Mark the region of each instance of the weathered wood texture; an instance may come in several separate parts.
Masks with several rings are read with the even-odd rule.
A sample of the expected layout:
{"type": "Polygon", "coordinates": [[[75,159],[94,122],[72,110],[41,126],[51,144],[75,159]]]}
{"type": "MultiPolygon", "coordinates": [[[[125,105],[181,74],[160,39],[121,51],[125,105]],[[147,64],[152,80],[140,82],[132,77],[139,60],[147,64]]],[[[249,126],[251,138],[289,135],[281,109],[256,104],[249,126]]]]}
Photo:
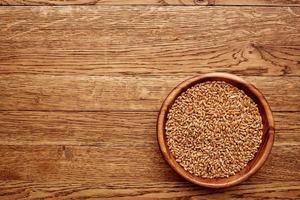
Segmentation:
{"type": "MultiPolygon", "coordinates": [[[[111,146],[123,148],[131,146],[156,148],[156,138],[155,129],[157,112],[117,112],[113,111],[97,112],[67,112],[61,111],[57,112],[33,111],[0,111],[0,131],[1,137],[0,145],[27,145],[31,146],[46,145],[61,145],[84,146],[97,146],[106,148],[110,148],[111,146]]],[[[275,146],[295,146],[300,145],[300,138],[296,136],[300,130],[300,112],[275,112],[274,116],[276,127],[276,139],[275,146]]]]}
{"type": "MultiPolygon", "coordinates": [[[[298,136],[300,131],[300,7],[224,7],[168,6],[164,7],[152,6],[91,6],[69,7],[0,7],[0,159],[0,199],[97,199],[101,198],[114,199],[172,198],[219,199],[229,198],[242,199],[293,199],[300,198],[300,141],[298,136]],[[254,176],[242,184],[232,188],[221,190],[204,189],[190,184],[175,174],[163,160],[157,145],[155,129],[157,113],[162,101],[173,87],[186,78],[199,74],[216,71],[228,72],[240,75],[260,88],[270,103],[275,117],[276,138],[273,150],[265,166],[254,176]]],[[[271,1],[278,4],[297,1],[271,1]]],[[[17,1],[23,5],[25,1],[17,1]]]]}
{"type": "Polygon", "coordinates": [[[0,53],[0,74],[8,74],[13,73],[86,75],[183,75],[187,76],[209,72],[229,72],[240,75],[263,75],[268,76],[279,75],[298,76],[300,72],[300,8],[222,7],[188,7],[176,6],[172,7],[124,6],[114,6],[92,7],[4,7],[0,9],[0,40],[1,44],[0,53]]]}
{"type": "Polygon", "coordinates": [[[226,190],[222,190],[215,193],[211,190],[195,187],[178,177],[167,165],[161,157],[157,144],[155,130],[157,112],[29,112],[0,112],[0,133],[3,137],[0,144],[1,148],[0,179],[5,182],[0,185],[0,196],[4,195],[8,198],[24,196],[39,197],[51,196],[64,197],[119,197],[123,196],[128,198],[141,197],[188,197],[202,194],[201,198],[216,197],[224,195],[221,191],[226,191],[225,196],[238,198],[247,197],[254,199],[268,194],[274,197],[296,197],[299,193],[299,183],[300,169],[299,160],[295,159],[300,152],[300,140],[297,136],[300,130],[299,113],[281,112],[275,112],[275,119],[277,126],[276,141],[271,155],[266,165],[253,177],[242,185],[226,190]]]}
{"type": "MultiPolygon", "coordinates": [[[[58,110],[85,111],[103,111],[107,110],[122,111],[158,111],[163,100],[176,85],[186,79],[186,77],[174,76],[148,76],[142,77],[132,76],[122,76],[118,77],[112,76],[64,76],[42,75],[11,75],[1,75],[0,84],[0,106],[1,110],[58,110]]],[[[274,111],[300,111],[300,83],[300,77],[270,77],[248,76],[244,78],[255,84],[263,93],[266,97],[274,111]],[[276,92],[273,91],[276,87],[276,92]]]]}
{"type": "Polygon", "coordinates": [[[161,6],[174,5],[181,5],[179,6],[192,5],[198,6],[201,5],[217,6],[228,5],[226,6],[232,5],[234,6],[239,5],[251,5],[274,6],[300,6],[300,0],[71,0],[67,1],[63,0],[0,0],[0,5],[39,5],[43,6],[48,5],[157,5],[161,6]]]}

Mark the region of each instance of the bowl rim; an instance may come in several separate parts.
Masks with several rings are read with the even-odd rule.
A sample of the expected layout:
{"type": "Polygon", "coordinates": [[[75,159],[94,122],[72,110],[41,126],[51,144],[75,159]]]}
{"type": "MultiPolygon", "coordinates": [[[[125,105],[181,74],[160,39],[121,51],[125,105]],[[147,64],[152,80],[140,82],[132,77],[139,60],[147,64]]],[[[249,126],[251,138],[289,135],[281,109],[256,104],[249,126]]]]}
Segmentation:
{"type": "MultiPolygon", "coordinates": [[[[247,81],[242,78],[232,74],[226,73],[216,73],[209,73],[192,77],[187,79],[179,84],[174,88],[170,92],[163,102],[160,109],[157,120],[157,137],[160,150],[164,158],[173,170],[182,177],[187,180],[197,185],[212,188],[224,188],[233,186],[238,184],[247,179],[259,170],[263,165],[267,159],[271,151],[274,141],[275,133],[274,124],[274,120],[271,109],[266,99],[263,95],[254,85],[247,81]],[[183,169],[175,160],[171,154],[165,140],[165,121],[170,107],[178,96],[187,89],[198,83],[207,81],[208,78],[219,78],[224,79],[228,81],[232,81],[238,84],[241,84],[249,90],[252,94],[256,96],[262,107],[265,113],[266,119],[268,123],[268,126],[265,134],[269,134],[268,135],[267,141],[258,160],[248,171],[237,178],[230,181],[216,182],[215,183],[200,181],[199,179],[204,179],[191,174],[183,169]]],[[[228,178],[221,178],[224,180],[228,178]]]]}

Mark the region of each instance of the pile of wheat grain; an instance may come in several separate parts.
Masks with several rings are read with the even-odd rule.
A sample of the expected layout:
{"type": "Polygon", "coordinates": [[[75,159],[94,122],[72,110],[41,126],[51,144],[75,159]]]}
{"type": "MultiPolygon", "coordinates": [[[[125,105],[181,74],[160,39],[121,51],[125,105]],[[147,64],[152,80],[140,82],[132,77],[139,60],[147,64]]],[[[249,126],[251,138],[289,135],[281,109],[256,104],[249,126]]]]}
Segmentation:
{"type": "Polygon", "coordinates": [[[219,81],[209,81],[195,85],[181,94],[175,101],[169,111],[166,126],[166,135],[168,147],[178,163],[187,171],[197,176],[208,178],[227,177],[233,175],[243,169],[251,159],[253,159],[261,143],[262,131],[263,126],[261,117],[257,106],[250,97],[249,97],[241,90],[225,82],[219,81]]]}

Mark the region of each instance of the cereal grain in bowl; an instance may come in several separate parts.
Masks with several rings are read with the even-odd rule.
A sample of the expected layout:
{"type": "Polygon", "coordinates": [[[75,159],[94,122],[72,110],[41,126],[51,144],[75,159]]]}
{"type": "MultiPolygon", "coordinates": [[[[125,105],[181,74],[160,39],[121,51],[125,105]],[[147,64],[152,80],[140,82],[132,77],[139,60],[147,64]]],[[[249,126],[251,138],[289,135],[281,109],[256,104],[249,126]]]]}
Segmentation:
{"type": "Polygon", "coordinates": [[[157,123],[157,133],[159,146],[164,158],[174,171],[189,181],[198,185],[213,188],[221,188],[233,186],[247,179],[261,168],[271,151],[273,145],[275,132],[273,116],[270,108],[266,100],[260,91],[254,86],[240,77],[231,74],[223,73],[210,73],[188,79],[174,88],[164,101],[159,112],[157,123]]]}
{"type": "Polygon", "coordinates": [[[197,84],[181,94],[175,101],[169,111],[167,118],[166,129],[167,143],[171,153],[175,156],[176,160],[184,169],[193,174],[205,178],[211,178],[228,177],[243,169],[254,156],[260,146],[263,126],[261,117],[257,106],[254,101],[241,90],[223,81],[208,81],[206,82],[197,84]]]}

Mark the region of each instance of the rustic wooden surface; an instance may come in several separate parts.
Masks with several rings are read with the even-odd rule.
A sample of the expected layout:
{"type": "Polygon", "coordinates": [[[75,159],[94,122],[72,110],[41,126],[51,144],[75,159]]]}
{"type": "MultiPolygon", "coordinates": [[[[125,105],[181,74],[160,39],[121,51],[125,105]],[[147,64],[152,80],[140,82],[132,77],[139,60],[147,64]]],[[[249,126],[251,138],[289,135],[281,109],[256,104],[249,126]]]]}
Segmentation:
{"type": "Polygon", "coordinates": [[[95,6],[70,6],[58,7],[36,6],[0,6],[0,158],[0,199],[116,199],[171,198],[186,199],[244,199],[300,199],[300,14],[299,1],[278,0],[268,1],[259,0],[245,1],[209,1],[213,6],[179,6],[185,4],[197,4],[203,1],[125,1],[81,1],[30,1],[0,0],[0,4],[13,5],[84,4],[99,4],[95,6]],[[160,105],[171,89],[186,78],[208,72],[227,72],[239,75],[255,84],[264,93],[274,112],[276,137],[272,152],[265,166],[250,179],[235,187],[219,190],[201,188],[187,182],[174,173],[161,157],[156,140],[156,119],[160,105]],[[167,3],[178,6],[159,6],[167,3]]]}
{"type": "Polygon", "coordinates": [[[300,0],[66,0],[9,0],[0,0],[0,5],[158,5],[162,6],[175,5],[185,6],[196,5],[224,6],[222,5],[231,6],[241,5],[243,6],[247,5],[264,6],[281,6],[279,7],[288,6],[300,6],[300,0]]]}

